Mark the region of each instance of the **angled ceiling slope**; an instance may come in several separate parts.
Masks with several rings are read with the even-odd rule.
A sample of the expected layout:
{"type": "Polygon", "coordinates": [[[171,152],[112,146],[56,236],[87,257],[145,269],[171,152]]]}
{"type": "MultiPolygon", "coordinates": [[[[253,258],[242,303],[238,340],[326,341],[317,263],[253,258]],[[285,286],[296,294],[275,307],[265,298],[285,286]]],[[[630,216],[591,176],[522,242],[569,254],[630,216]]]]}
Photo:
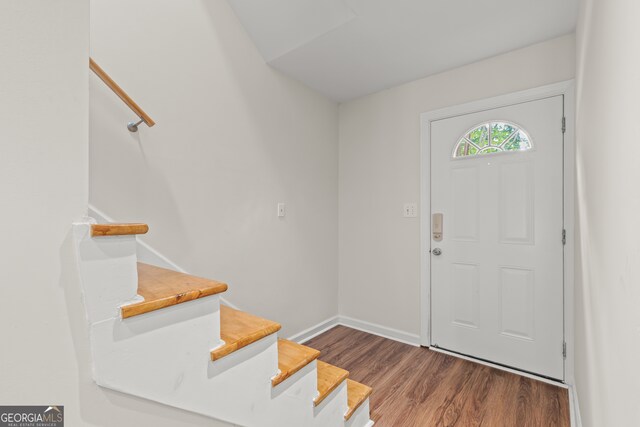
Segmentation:
{"type": "Polygon", "coordinates": [[[269,64],[337,101],[345,101],[413,80],[566,34],[575,30],[579,0],[268,0],[228,0],[239,19],[263,56],[269,64]]]}

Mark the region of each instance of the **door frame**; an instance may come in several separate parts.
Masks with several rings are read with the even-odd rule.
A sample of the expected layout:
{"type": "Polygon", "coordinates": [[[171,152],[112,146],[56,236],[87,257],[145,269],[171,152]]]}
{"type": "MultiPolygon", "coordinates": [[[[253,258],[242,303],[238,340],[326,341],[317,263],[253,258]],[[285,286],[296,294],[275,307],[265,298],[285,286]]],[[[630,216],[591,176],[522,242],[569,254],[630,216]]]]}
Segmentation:
{"type": "MultiPolygon", "coordinates": [[[[564,383],[574,384],[574,303],[575,211],[575,176],[576,172],[575,161],[575,79],[544,86],[427,112],[420,114],[421,138],[420,144],[421,150],[421,176],[420,189],[421,196],[420,233],[421,263],[420,306],[421,323],[420,346],[431,347],[431,258],[430,254],[431,244],[431,123],[439,120],[542,99],[564,94],[564,115],[566,119],[566,130],[564,134],[563,173],[563,220],[566,233],[566,244],[564,248],[564,334],[566,345],[566,357],[564,365],[564,383]]],[[[562,351],[560,342],[558,352],[562,351]]],[[[560,121],[557,126],[563,126],[560,121]]]]}

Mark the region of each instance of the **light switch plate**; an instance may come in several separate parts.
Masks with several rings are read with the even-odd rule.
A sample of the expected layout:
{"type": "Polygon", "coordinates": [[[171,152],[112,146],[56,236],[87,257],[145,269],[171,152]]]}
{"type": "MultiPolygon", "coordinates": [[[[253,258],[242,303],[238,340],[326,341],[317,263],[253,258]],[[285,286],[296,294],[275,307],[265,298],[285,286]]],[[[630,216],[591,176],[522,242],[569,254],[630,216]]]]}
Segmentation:
{"type": "Polygon", "coordinates": [[[285,217],[286,211],[286,207],[285,203],[278,203],[277,206],[277,216],[280,217],[285,217]]]}
{"type": "Polygon", "coordinates": [[[417,217],[417,203],[405,203],[404,206],[403,212],[403,216],[406,218],[413,218],[417,217]]]}

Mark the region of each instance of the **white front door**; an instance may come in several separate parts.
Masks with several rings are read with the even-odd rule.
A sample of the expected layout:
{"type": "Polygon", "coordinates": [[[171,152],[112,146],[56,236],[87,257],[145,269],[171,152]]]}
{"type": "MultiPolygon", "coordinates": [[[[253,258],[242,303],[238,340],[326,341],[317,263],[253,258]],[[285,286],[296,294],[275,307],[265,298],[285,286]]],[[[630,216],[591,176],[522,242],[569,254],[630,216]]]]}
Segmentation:
{"type": "Polygon", "coordinates": [[[431,341],[434,346],[555,379],[564,379],[563,330],[563,95],[431,122],[431,194],[432,222],[442,218],[441,230],[432,227],[431,244],[431,341]]]}

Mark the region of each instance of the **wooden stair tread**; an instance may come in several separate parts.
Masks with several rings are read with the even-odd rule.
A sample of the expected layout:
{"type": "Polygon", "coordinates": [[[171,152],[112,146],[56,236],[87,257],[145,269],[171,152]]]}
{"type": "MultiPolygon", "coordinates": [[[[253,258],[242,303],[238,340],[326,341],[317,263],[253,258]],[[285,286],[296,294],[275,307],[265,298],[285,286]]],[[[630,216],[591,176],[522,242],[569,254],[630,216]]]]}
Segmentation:
{"type": "Polygon", "coordinates": [[[127,235],[146,234],[149,229],[148,225],[143,223],[108,223],[104,224],[91,224],[91,236],[94,237],[108,236],[127,235]]]}
{"type": "Polygon", "coordinates": [[[345,419],[348,420],[355,412],[360,405],[371,395],[372,389],[367,386],[347,378],[348,407],[349,407],[348,411],[345,415],[345,419]]]}
{"type": "Polygon", "coordinates": [[[121,307],[122,317],[127,318],[193,300],[223,292],[227,290],[227,285],[213,280],[206,279],[143,263],[138,263],[137,267],[138,273],[138,294],[143,297],[144,301],[126,305],[121,307]]]}
{"type": "Polygon", "coordinates": [[[278,367],[280,371],[279,374],[272,379],[272,385],[274,387],[282,382],[319,357],[320,353],[319,351],[303,345],[284,339],[278,339],[278,367]]]}
{"type": "Polygon", "coordinates": [[[349,372],[340,368],[318,360],[317,363],[317,378],[318,376],[317,385],[319,394],[314,400],[314,404],[317,406],[333,391],[344,381],[348,378],[349,372]]]}
{"type": "Polygon", "coordinates": [[[215,361],[233,352],[280,330],[281,325],[275,322],[265,319],[237,310],[231,308],[222,304],[220,310],[221,332],[221,338],[226,344],[211,351],[211,360],[215,361]]]}

